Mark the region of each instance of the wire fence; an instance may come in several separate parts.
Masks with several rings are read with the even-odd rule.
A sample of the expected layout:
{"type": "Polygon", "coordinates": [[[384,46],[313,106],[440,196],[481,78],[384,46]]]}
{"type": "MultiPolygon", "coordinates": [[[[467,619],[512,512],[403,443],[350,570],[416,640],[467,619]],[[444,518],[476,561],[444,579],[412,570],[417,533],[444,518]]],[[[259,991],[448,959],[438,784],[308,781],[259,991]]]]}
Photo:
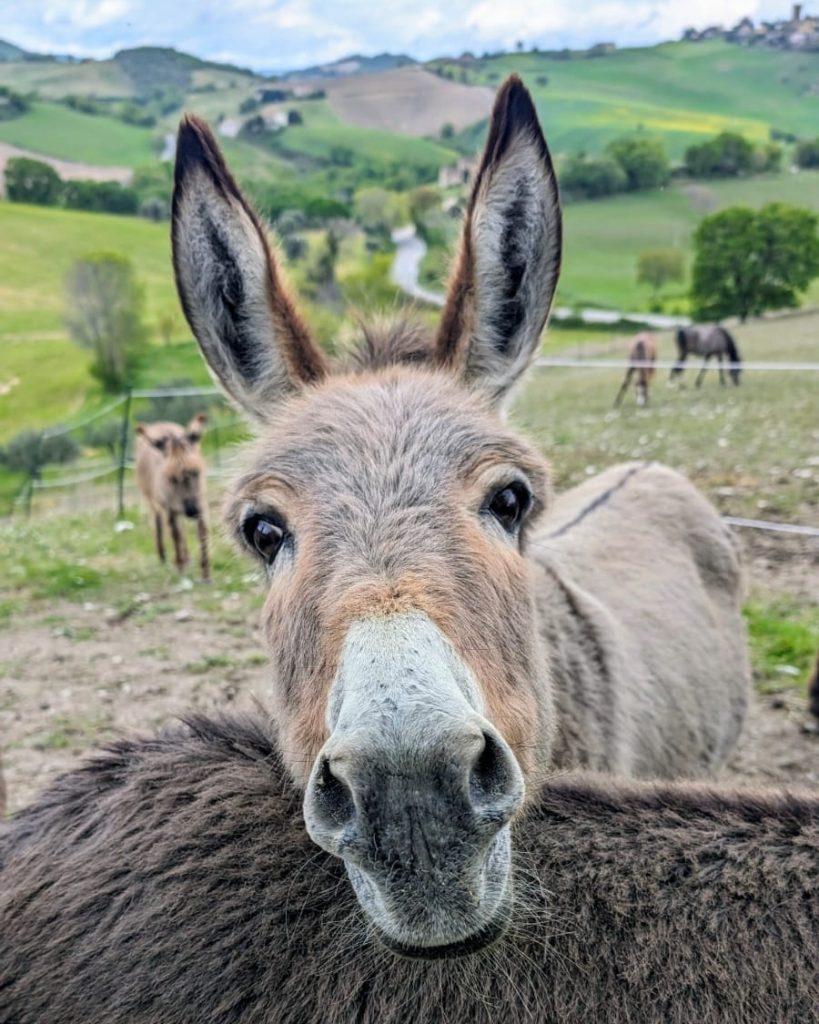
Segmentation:
{"type": "MultiPolygon", "coordinates": [[[[121,518],[124,513],[126,472],[133,470],[134,404],[141,401],[165,401],[196,398],[211,399],[228,409],[222,392],[215,387],[179,386],[173,387],[130,389],[98,410],[73,423],[43,430],[40,435],[40,450],[44,442],[53,438],[77,433],[105,420],[118,426],[116,443],[111,445],[109,461],[82,472],[47,472],[47,461],[35,459],[27,478],[12,504],[12,512],[22,509],[27,516],[31,514],[35,494],[64,490],[98,483],[114,476],[117,513],[121,518]]],[[[625,369],[632,367],[672,368],[679,364],[669,361],[641,362],[618,359],[542,357],[534,364],[541,368],[625,369]]],[[[234,441],[237,428],[244,432],[244,421],[232,414],[228,419],[215,418],[209,428],[209,452],[215,463],[208,468],[209,477],[223,477],[230,474],[220,466],[220,450],[234,441]]],[[[819,538],[819,527],[723,515],[722,520],[735,528],[819,538]]],[[[739,364],[744,372],[818,372],[819,362],[757,362],[739,364]]]]}
{"type": "Polygon", "coordinates": [[[220,476],[221,449],[235,440],[236,434],[244,429],[244,421],[237,417],[226,403],[222,392],[215,387],[176,386],[172,387],[130,389],[97,410],[74,422],[41,431],[23,484],[11,504],[11,513],[22,511],[26,516],[31,515],[36,496],[92,485],[100,485],[110,477],[113,482],[113,490],[118,516],[124,515],[127,472],[135,467],[133,456],[135,413],[140,402],[152,401],[152,418],[157,418],[157,411],[165,403],[176,401],[172,414],[164,418],[189,419],[195,410],[180,409],[179,400],[202,399],[207,401],[210,424],[206,437],[207,450],[214,463],[208,472],[212,476],[220,476]],[[54,439],[72,435],[85,439],[87,447],[108,449],[108,457],[85,459],[86,465],[82,471],[75,467],[66,471],[49,463],[47,443],[54,439]],[[226,415],[213,415],[214,405],[221,405],[226,415]]]}

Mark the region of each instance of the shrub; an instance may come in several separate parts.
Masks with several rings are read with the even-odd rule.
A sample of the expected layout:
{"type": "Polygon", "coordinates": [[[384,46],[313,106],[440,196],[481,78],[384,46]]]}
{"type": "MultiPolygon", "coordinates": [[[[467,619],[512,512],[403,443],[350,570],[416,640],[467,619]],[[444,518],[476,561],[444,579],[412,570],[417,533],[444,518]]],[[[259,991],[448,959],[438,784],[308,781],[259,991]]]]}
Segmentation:
{"type": "Polygon", "coordinates": [[[691,175],[702,177],[733,177],[749,173],[753,168],[754,146],[739,133],[723,132],[710,141],[688,147],[685,153],[685,165],[691,175]]]}
{"type": "Polygon", "coordinates": [[[8,87],[0,86],[0,121],[10,120],[27,112],[30,108],[30,102],[22,95],[15,92],[8,87]]]}
{"type": "MultiPolygon", "coordinates": [[[[196,415],[201,412],[206,412],[214,403],[214,396],[184,395],[170,395],[166,397],[161,396],[150,398],[138,417],[148,422],[165,421],[186,424],[196,415]]],[[[168,390],[190,388],[196,386],[190,378],[176,378],[164,385],[168,390]]]]}
{"type": "Polygon", "coordinates": [[[624,172],[626,179],[625,188],[630,191],[658,188],[666,184],[670,177],[670,166],[662,140],[637,136],[630,136],[615,140],[609,144],[606,151],[609,157],[618,163],[624,172]]]}
{"type": "Polygon", "coordinates": [[[795,152],[795,164],[801,168],[815,168],[819,167],[819,137],[811,140],[804,140],[798,143],[795,152]]]}
{"type": "Polygon", "coordinates": [[[72,180],[64,183],[62,191],[62,203],[66,208],[131,215],[137,213],[138,197],[135,190],[115,182],[84,180],[72,180]]]}
{"type": "Polygon", "coordinates": [[[159,197],[155,196],[144,199],[140,202],[138,210],[139,216],[154,222],[158,222],[168,220],[170,216],[170,209],[168,201],[159,197]]]}
{"type": "Polygon", "coordinates": [[[627,178],[621,165],[611,158],[587,159],[582,153],[570,158],[559,176],[562,190],[572,198],[591,199],[610,195],[623,190],[626,186],[627,178]]]}
{"type": "Polygon", "coordinates": [[[678,282],[683,280],[684,274],[684,261],[682,251],[675,249],[656,249],[642,252],[638,258],[638,264],[637,277],[638,283],[645,283],[651,286],[655,296],[665,284],[674,281],[678,282]]]}
{"type": "Polygon", "coordinates": [[[59,201],[62,190],[62,182],[57,172],[49,164],[26,157],[14,157],[7,162],[5,170],[6,195],[9,201],[49,206],[54,205],[59,201]]]}
{"type": "Polygon", "coordinates": [[[31,474],[45,464],[62,464],[75,459],[79,454],[79,446],[70,434],[49,436],[40,431],[26,429],[15,435],[0,452],[0,460],[9,470],[31,474]]]}

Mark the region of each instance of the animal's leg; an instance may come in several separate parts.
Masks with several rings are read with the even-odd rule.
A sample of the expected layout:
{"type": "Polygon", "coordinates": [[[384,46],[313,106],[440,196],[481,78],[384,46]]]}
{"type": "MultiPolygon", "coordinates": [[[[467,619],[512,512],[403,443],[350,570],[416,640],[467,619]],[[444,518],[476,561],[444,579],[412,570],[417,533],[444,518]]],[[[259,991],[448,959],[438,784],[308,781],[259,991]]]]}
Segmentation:
{"type": "Polygon", "coordinates": [[[208,538],[208,529],[206,519],[202,513],[197,519],[197,527],[198,539],[200,550],[200,562],[202,577],[204,581],[210,580],[210,570],[208,538]]]}
{"type": "Polygon", "coordinates": [[[154,526],[156,550],[161,563],[166,563],[166,554],[164,540],[164,530],[162,514],[157,510],[154,514],[154,526]]]}
{"type": "Polygon", "coordinates": [[[726,385],[724,374],[723,361],[723,357],[721,353],[717,354],[719,373],[719,379],[720,383],[724,388],[726,385]]]}
{"type": "Polygon", "coordinates": [[[169,515],[169,525],[175,553],[175,564],[178,571],[183,572],[188,562],[188,553],[184,535],[180,526],[178,516],[173,513],[169,515]]]}
{"type": "Polygon", "coordinates": [[[680,355],[677,361],[670,371],[670,381],[674,380],[678,377],[682,375],[687,354],[680,355]]]}
{"type": "Polygon", "coordinates": [[[634,372],[634,367],[629,367],[626,373],[622,384],[616,397],[614,405],[615,408],[619,406],[627,389],[632,376],[634,372]]]}
{"type": "Polygon", "coordinates": [[[708,363],[711,355],[706,355],[704,358],[702,367],[695,382],[695,386],[699,388],[701,384],[708,367],[708,363]]]}

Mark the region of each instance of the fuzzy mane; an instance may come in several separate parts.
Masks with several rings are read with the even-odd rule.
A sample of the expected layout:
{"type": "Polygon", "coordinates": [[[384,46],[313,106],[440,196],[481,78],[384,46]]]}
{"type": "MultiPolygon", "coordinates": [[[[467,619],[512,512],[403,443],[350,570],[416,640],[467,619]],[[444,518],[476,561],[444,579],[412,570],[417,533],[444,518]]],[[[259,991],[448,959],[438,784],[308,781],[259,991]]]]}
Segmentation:
{"type": "Polygon", "coordinates": [[[432,335],[425,325],[402,316],[367,321],[359,321],[360,334],[341,358],[342,369],[355,372],[364,372],[382,369],[396,365],[425,363],[434,360],[435,350],[432,335]]]}

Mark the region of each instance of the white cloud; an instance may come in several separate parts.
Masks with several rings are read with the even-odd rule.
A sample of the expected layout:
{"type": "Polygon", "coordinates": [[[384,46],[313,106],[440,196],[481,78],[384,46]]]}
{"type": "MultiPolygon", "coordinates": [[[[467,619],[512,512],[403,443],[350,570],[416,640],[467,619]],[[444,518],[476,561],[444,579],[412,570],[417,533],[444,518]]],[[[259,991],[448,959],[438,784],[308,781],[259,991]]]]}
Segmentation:
{"type": "Polygon", "coordinates": [[[69,0],[49,0],[43,6],[42,20],[47,25],[63,24],[82,31],[91,30],[122,21],[131,9],[130,0],[69,0]]]}

